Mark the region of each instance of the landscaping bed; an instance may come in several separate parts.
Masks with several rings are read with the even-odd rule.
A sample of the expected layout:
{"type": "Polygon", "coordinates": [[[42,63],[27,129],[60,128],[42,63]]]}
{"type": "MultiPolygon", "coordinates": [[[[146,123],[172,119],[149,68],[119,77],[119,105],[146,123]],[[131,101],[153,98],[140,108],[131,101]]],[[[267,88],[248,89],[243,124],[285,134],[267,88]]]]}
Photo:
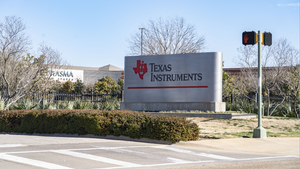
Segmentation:
{"type": "MultiPolygon", "coordinates": [[[[200,139],[213,138],[213,139],[224,138],[232,138],[253,137],[253,129],[258,126],[258,118],[246,119],[225,119],[203,118],[193,118],[195,117],[186,119],[191,120],[199,126],[201,131],[200,135],[200,139]]],[[[300,123],[299,119],[295,118],[281,117],[267,116],[262,117],[262,125],[267,131],[267,137],[300,137],[300,129],[299,127],[300,123]]]]}

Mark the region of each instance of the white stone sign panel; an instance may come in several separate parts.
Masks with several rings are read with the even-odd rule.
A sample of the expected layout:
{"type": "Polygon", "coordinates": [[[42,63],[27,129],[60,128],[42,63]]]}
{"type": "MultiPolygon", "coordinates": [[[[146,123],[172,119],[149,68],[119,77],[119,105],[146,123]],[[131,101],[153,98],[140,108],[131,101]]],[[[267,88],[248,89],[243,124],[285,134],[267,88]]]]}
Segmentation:
{"type": "Polygon", "coordinates": [[[190,102],[222,102],[222,53],[218,52],[213,52],[209,53],[180,54],[172,55],[137,56],[125,56],[125,92],[124,103],[134,102],[145,103],[150,103],[190,102]]]}
{"type": "Polygon", "coordinates": [[[78,79],[82,80],[82,82],[84,81],[83,76],[83,70],[78,70],[62,69],[53,69],[50,73],[51,77],[55,80],[59,80],[61,82],[67,82],[69,80],[73,82],[76,82],[77,78],[78,79]]]}

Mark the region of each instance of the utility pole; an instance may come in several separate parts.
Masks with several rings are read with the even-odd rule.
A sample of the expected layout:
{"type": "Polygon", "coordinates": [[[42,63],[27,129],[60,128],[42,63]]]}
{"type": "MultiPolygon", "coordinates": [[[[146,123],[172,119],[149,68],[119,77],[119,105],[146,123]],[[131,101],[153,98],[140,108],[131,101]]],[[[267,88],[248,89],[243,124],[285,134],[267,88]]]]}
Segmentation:
{"type": "Polygon", "coordinates": [[[139,28],[141,31],[141,55],[143,55],[143,30],[146,28],[139,28]]]}

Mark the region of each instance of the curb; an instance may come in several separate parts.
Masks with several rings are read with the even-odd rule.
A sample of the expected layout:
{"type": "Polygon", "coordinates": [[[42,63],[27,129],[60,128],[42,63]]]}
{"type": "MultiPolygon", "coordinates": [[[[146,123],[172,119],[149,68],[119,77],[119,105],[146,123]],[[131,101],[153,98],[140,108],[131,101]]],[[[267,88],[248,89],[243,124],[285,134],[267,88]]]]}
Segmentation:
{"type": "Polygon", "coordinates": [[[164,115],[169,116],[190,117],[199,117],[208,118],[225,119],[243,119],[256,118],[257,115],[255,114],[248,114],[230,113],[196,113],[167,113],[161,112],[163,113],[157,112],[145,112],[156,116],[160,116],[164,115]]]}
{"type": "Polygon", "coordinates": [[[78,138],[94,138],[115,140],[124,141],[131,141],[148,143],[161,144],[170,145],[175,144],[170,141],[159,140],[155,140],[146,138],[141,138],[139,139],[135,138],[131,138],[127,136],[115,136],[111,135],[103,136],[98,136],[90,134],[85,135],[71,134],[53,133],[55,134],[45,134],[35,133],[31,134],[23,133],[13,133],[1,132],[0,134],[16,135],[39,136],[59,137],[66,137],[71,138],[69,137],[78,138]]]}

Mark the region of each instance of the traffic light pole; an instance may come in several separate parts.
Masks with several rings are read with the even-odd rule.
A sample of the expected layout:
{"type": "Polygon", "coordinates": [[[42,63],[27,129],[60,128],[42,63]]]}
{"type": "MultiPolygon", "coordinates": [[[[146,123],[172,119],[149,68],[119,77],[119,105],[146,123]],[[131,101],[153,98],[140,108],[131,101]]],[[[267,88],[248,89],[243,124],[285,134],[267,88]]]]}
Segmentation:
{"type": "Polygon", "coordinates": [[[266,131],[262,126],[262,76],[261,59],[261,49],[262,37],[261,31],[258,31],[258,127],[254,129],[253,134],[253,138],[266,138],[267,136],[266,131]]]}

